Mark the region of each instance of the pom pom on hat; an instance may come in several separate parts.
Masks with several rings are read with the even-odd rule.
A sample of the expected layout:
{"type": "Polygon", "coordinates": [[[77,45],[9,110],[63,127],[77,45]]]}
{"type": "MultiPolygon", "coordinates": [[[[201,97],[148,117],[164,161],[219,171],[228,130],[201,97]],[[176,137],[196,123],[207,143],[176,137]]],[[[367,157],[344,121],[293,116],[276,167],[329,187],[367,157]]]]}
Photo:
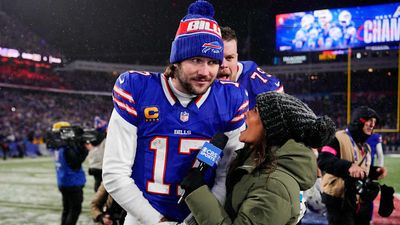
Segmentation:
{"type": "Polygon", "coordinates": [[[223,58],[223,41],[221,37],[221,31],[219,25],[214,19],[214,8],[211,3],[204,0],[198,0],[191,4],[188,9],[188,13],[181,21],[174,40],[172,43],[170,57],[170,63],[177,63],[193,57],[205,57],[217,60],[222,64],[223,58]]]}
{"type": "Polygon", "coordinates": [[[323,116],[321,117],[317,117],[317,118],[314,122],[309,124],[309,126],[306,126],[304,132],[303,137],[303,141],[305,145],[315,148],[318,148],[323,146],[329,143],[332,139],[334,135],[335,131],[335,125],[333,121],[327,116],[323,116]]]}
{"type": "Polygon", "coordinates": [[[257,98],[257,106],[265,130],[265,134],[268,144],[277,145],[282,145],[290,139],[293,139],[298,142],[301,142],[310,147],[319,148],[326,144],[333,138],[335,131],[335,124],[328,116],[321,117],[317,117],[313,111],[303,102],[295,97],[284,93],[270,92],[266,92],[258,95],[257,98]]]}
{"type": "Polygon", "coordinates": [[[190,5],[188,9],[188,14],[191,15],[195,14],[200,15],[201,15],[208,18],[213,19],[214,14],[215,12],[213,6],[208,2],[204,0],[198,0],[190,5]]]}

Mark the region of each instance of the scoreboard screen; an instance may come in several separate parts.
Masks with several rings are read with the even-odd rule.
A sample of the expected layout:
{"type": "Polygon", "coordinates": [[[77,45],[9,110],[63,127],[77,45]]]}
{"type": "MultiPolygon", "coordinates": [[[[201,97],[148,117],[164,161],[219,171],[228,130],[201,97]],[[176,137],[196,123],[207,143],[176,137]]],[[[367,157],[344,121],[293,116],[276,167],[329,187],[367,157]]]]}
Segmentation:
{"type": "Polygon", "coordinates": [[[400,3],[392,3],[388,4],[384,4],[365,6],[346,8],[326,9],[310,11],[281,14],[276,15],[276,49],[280,52],[302,52],[332,50],[351,48],[362,48],[368,46],[384,45],[391,46],[398,46],[400,39],[400,3]]]}

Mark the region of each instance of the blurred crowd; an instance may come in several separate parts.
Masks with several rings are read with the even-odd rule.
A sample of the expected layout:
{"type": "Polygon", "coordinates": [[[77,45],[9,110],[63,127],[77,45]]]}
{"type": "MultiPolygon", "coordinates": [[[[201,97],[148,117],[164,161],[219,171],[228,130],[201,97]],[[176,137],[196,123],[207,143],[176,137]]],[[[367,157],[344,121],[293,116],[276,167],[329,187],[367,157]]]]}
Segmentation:
{"type": "Polygon", "coordinates": [[[112,88],[116,77],[110,73],[85,71],[56,71],[48,65],[37,63],[27,60],[21,60],[1,58],[0,67],[0,83],[14,84],[19,85],[27,85],[35,87],[52,88],[68,90],[89,91],[97,91],[111,93],[112,88]]]}
{"type": "MultiPolygon", "coordinates": [[[[297,96],[309,104],[311,108],[321,115],[326,114],[334,119],[338,128],[342,128],[346,126],[347,94],[347,74],[342,72],[321,73],[309,75],[294,74],[290,75],[283,75],[279,76],[285,87],[285,92],[297,96]]],[[[396,126],[397,86],[397,76],[387,76],[386,71],[378,71],[373,73],[365,71],[352,72],[352,82],[351,89],[352,93],[351,104],[352,109],[362,105],[368,105],[377,110],[381,118],[378,128],[387,129],[394,129],[396,126]]]]}
{"type": "Polygon", "coordinates": [[[60,71],[56,73],[60,78],[74,90],[91,91],[97,91],[111,93],[114,83],[117,77],[110,73],[103,72],[81,71],[78,72],[74,71],[60,71]]]}
{"type": "Polygon", "coordinates": [[[43,87],[63,89],[71,89],[63,80],[60,76],[56,76],[51,70],[50,68],[40,68],[36,67],[34,62],[26,60],[18,60],[17,64],[17,60],[2,58],[3,60],[0,66],[0,83],[14,84],[21,85],[27,85],[37,87],[43,87]]]}
{"type": "MultiPolygon", "coordinates": [[[[50,92],[45,88],[55,88],[64,90],[87,91],[97,91],[103,93],[110,93],[115,80],[113,74],[81,71],[69,72],[71,71],[52,72],[48,70],[40,70],[36,72],[30,72],[23,67],[1,63],[0,68],[0,83],[30,86],[43,88],[43,91],[2,87],[0,93],[2,104],[0,104],[0,140],[3,147],[10,143],[17,143],[14,148],[23,150],[14,150],[14,156],[19,156],[25,151],[22,143],[27,140],[41,143],[48,128],[56,121],[65,120],[84,127],[93,127],[93,119],[96,115],[106,119],[110,115],[112,107],[111,96],[103,95],[73,94],[50,92]]],[[[320,115],[329,115],[335,122],[338,128],[346,127],[346,106],[347,99],[344,73],[325,73],[316,75],[300,75],[280,76],[285,88],[285,92],[297,96],[308,104],[316,112],[320,115]]],[[[377,128],[390,129],[396,128],[396,106],[397,92],[389,88],[384,89],[380,86],[392,87],[387,82],[393,82],[389,76],[383,83],[382,79],[378,82],[373,80],[367,83],[362,79],[354,89],[365,90],[369,91],[354,91],[352,99],[352,106],[365,105],[369,104],[376,109],[381,117],[381,122],[377,128]],[[371,82],[378,85],[371,86],[371,82]]],[[[400,145],[400,135],[396,133],[384,133],[383,138],[384,150],[388,152],[397,152],[400,145]]]]}
{"type": "MultiPolygon", "coordinates": [[[[14,150],[9,152],[11,156],[23,156],[26,151],[25,142],[32,143],[43,143],[46,130],[55,122],[63,120],[85,127],[93,127],[93,118],[97,115],[107,120],[112,109],[111,93],[117,74],[103,72],[81,71],[68,71],[61,68],[54,68],[54,65],[16,58],[9,58],[0,56],[0,141],[2,150],[11,146],[14,150]]],[[[335,122],[338,128],[344,128],[347,124],[347,72],[327,72],[315,74],[292,74],[288,75],[276,74],[282,82],[286,93],[297,96],[308,104],[317,114],[330,116],[335,122]]],[[[381,117],[381,121],[377,129],[396,129],[397,95],[397,76],[393,76],[387,71],[374,72],[360,71],[352,71],[352,94],[351,105],[353,109],[361,105],[368,105],[376,110],[381,117]]],[[[28,52],[59,55],[55,49],[51,48],[45,40],[4,13],[0,11],[0,47],[14,48],[28,52]]],[[[396,133],[383,133],[384,150],[392,152],[400,151],[400,135],[396,133]]]]}
{"type": "Polygon", "coordinates": [[[62,120],[70,121],[73,124],[88,128],[93,128],[95,115],[106,118],[110,115],[112,107],[111,96],[84,95],[37,91],[23,90],[4,88],[0,88],[0,95],[2,103],[0,105],[0,125],[1,129],[0,136],[1,147],[7,149],[9,156],[13,157],[22,157],[30,152],[26,146],[28,142],[38,144],[43,144],[46,132],[51,126],[55,122],[62,120]]]}

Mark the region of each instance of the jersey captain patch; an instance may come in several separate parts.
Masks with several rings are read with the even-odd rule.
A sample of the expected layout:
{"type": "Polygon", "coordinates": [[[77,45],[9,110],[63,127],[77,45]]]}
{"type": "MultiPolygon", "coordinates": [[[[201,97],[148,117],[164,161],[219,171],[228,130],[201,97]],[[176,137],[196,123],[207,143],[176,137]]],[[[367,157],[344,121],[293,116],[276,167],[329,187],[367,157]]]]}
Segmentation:
{"type": "Polygon", "coordinates": [[[155,122],[159,121],[159,109],[157,107],[153,106],[151,107],[146,107],[144,110],[144,114],[146,122],[155,122]]]}

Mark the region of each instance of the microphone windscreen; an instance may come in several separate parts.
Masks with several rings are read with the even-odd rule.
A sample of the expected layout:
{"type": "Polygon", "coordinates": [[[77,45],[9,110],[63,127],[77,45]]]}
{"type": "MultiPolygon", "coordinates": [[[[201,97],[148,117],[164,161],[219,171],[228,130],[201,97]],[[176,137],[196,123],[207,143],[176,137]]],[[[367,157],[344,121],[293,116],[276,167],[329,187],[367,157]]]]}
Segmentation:
{"type": "Polygon", "coordinates": [[[214,135],[210,141],[210,143],[222,150],[224,149],[228,141],[228,137],[224,134],[222,133],[218,133],[214,135]]]}
{"type": "Polygon", "coordinates": [[[198,159],[200,163],[199,167],[201,171],[204,169],[204,165],[206,165],[212,168],[216,168],[218,164],[219,161],[223,155],[223,150],[227,144],[228,138],[227,136],[221,133],[220,133],[213,136],[209,143],[205,142],[198,155],[197,154],[197,159],[198,159]]]}

